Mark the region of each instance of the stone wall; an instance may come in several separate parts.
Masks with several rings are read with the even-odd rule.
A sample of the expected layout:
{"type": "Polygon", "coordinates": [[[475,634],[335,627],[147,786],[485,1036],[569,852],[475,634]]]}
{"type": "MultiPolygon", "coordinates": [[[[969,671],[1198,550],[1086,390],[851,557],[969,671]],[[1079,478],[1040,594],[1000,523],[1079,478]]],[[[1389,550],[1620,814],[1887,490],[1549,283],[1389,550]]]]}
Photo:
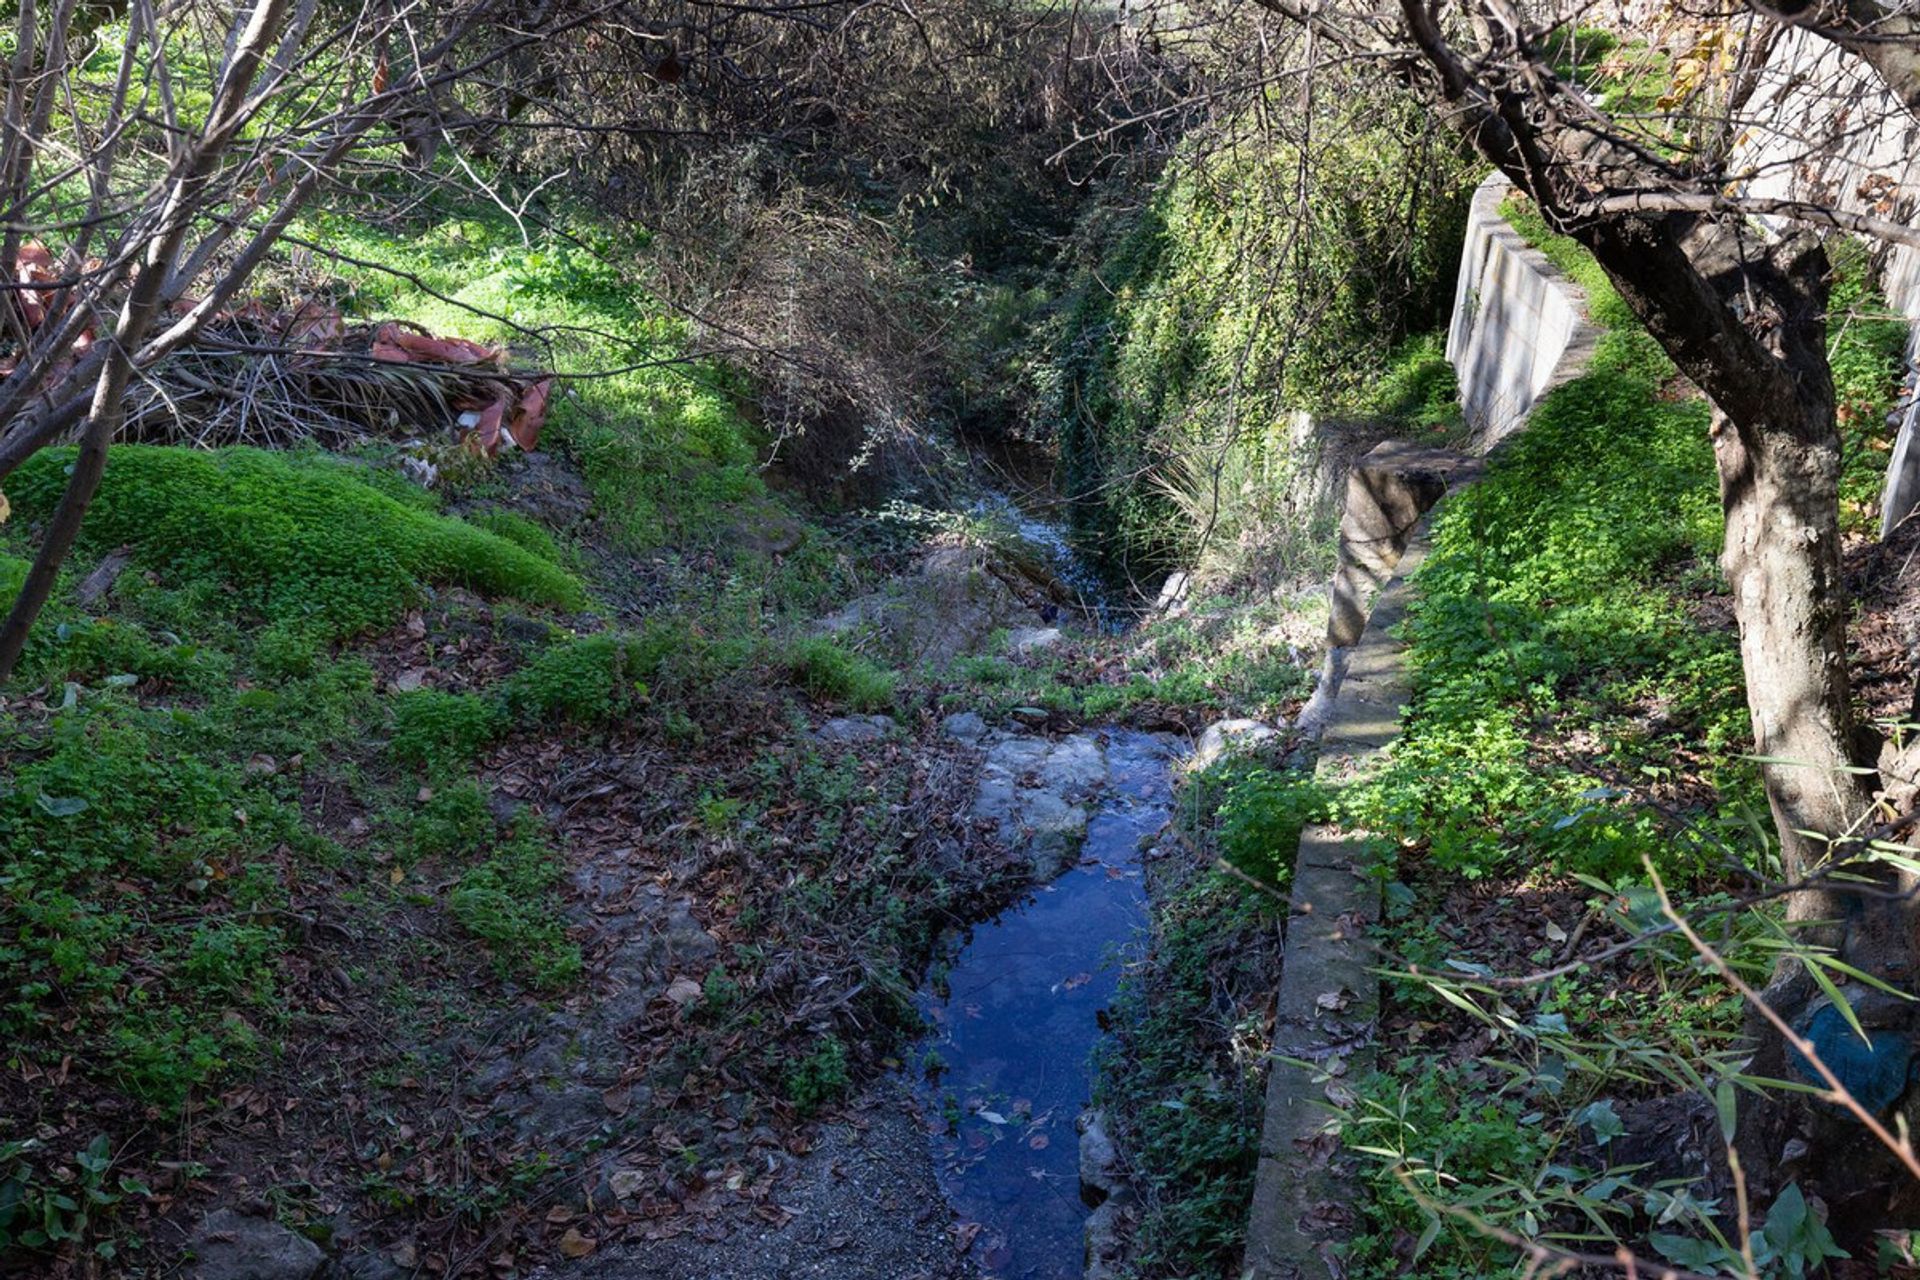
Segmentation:
{"type": "Polygon", "coordinates": [[[1482,183],[1472,200],[1446,353],[1458,376],[1463,407],[1478,452],[1484,452],[1516,429],[1538,399],[1583,368],[1598,333],[1585,318],[1585,294],[1514,230],[1499,211],[1511,188],[1497,173],[1482,183]]]}

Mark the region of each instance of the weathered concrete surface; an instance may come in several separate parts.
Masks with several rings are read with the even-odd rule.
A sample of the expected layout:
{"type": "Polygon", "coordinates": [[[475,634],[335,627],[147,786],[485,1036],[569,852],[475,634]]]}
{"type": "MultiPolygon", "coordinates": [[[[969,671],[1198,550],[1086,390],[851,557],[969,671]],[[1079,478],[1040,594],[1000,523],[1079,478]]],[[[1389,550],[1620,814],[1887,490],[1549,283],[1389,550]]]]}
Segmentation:
{"type": "MultiPolygon", "coordinates": [[[[1344,1274],[1333,1252],[1352,1226],[1356,1199],[1335,1113],[1351,1101],[1344,1082],[1370,1070],[1380,987],[1361,937],[1380,915],[1380,881],[1368,872],[1379,851],[1379,839],[1366,833],[1317,824],[1302,831],[1293,877],[1292,907],[1288,922],[1244,1275],[1249,1280],[1330,1280],[1344,1274]]],[[[1403,643],[1392,634],[1404,618],[1410,591],[1406,578],[1424,556],[1424,544],[1415,539],[1398,562],[1398,573],[1381,592],[1358,644],[1349,652],[1344,676],[1328,712],[1315,776],[1326,783],[1348,782],[1376,764],[1399,732],[1400,714],[1409,696],[1403,643]]]]}
{"type": "MultiPolygon", "coordinates": [[[[1732,172],[1748,196],[1807,200],[1881,217],[1890,212],[1912,224],[1916,199],[1920,197],[1920,124],[1868,65],[1807,28],[1788,27],[1776,41],[1743,114],[1748,123],[1730,157],[1732,172]]],[[[1920,502],[1920,394],[1910,374],[1899,409],[1899,431],[1883,488],[1882,537],[1920,502]]],[[[1920,251],[1908,246],[1890,247],[1881,284],[1889,303],[1913,325],[1920,321],[1920,251]]],[[[1910,370],[1920,366],[1920,328],[1910,330],[1907,353],[1910,370]]],[[[1763,219],[1782,231],[1791,224],[1779,219],[1763,219]]]]}
{"type": "Polygon", "coordinates": [[[1600,332],[1587,320],[1585,293],[1528,243],[1501,217],[1500,206],[1512,189],[1497,173],[1482,183],[1472,200],[1446,353],[1458,376],[1462,406],[1481,453],[1518,428],[1535,402],[1583,369],[1600,332]]]}
{"type": "Polygon", "coordinates": [[[1352,466],[1348,476],[1346,498],[1339,536],[1339,568],[1332,580],[1328,640],[1335,649],[1359,643],[1375,595],[1393,574],[1421,517],[1450,490],[1479,476],[1479,461],[1449,450],[1427,448],[1392,439],[1378,445],[1352,466]]]}

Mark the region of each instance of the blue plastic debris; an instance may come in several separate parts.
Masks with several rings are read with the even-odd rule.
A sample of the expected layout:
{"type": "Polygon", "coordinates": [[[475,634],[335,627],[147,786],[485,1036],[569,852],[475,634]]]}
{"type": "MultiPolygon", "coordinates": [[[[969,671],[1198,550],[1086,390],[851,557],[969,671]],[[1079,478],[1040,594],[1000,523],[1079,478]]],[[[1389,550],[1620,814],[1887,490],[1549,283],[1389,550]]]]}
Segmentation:
{"type": "MultiPolygon", "coordinates": [[[[1828,1069],[1863,1108],[1874,1115],[1888,1110],[1906,1089],[1912,1060],[1912,1047],[1906,1035],[1890,1030],[1868,1030],[1871,1044],[1864,1042],[1837,1007],[1825,1003],[1809,1017],[1799,1031],[1828,1069]]],[[[1790,1052],[1793,1069],[1809,1083],[1826,1084],[1808,1057],[1795,1049],[1790,1052]]]]}

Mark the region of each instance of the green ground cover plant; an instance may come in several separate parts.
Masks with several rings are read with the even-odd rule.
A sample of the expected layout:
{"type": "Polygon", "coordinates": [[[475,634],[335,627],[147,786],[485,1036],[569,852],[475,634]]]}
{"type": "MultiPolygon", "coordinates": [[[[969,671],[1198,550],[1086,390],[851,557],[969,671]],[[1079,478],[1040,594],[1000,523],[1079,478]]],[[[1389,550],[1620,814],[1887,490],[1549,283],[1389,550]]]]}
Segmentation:
{"type": "MultiPolygon", "coordinates": [[[[1584,287],[1604,333],[1587,373],[1545,398],[1475,487],[1450,497],[1438,516],[1407,627],[1416,691],[1403,736],[1382,772],[1336,799],[1345,820],[1400,837],[1385,936],[1401,1025],[1446,1025],[1466,1015],[1495,1034],[1483,1067],[1447,1076],[1441,1058],[1412,1043],[1392,1044],[1347,1125],[1348,1142],[1371,1159],[1369,1226],[1350,1259],[1356,1276],[1401,1275],[1409,1238],[1423,1276],[1491,1275],[1510,1265],[1500,1245],[1417,1204],[1409,1189],[1475,1210],[1522,1235],[1560,1231],[1595,1242],[1644,1236],[1648,1189],[1605,1168],[1616,1098],[1701,1089],[1704,1075],[1730,1071],[1739,1002],[1681,955],[1648,954],[1641,970],[1573,977],[1514,993],[1480,980],[1551,961],[1555,947],[1524,956],[1444,927],[1443,913],[1476,881],[1514,905],[1565,895],[1624,937],[1655,921],[1647,866],[1695,910],[1710,910],[1740,863],[1766,867],[1764,808],[1751,760],[1737,639],[1712,602],[1726,591],[1716,567],[1721,531],[1706,404],[1690,394],[1589,258],[1518,204],[1508,212],[1521,231],[1584,287]]],[[[1831,345],[1842,404],[1856,423],[1884,414],[1898,350],[1859,258],[1839,255],[1831,345]]],[[[1734,963],[1765,968],[1766,955],[1743,947],[1774,932],[1763,914],[1727,923],[1734,963]]],[[[1725,1227],[1691,1208],[1674,1215],[1697,1240],[1725,1227]]],[[[1850,449],[1849,483],[1870,486],[1871,449],[1850,449]]]]}
{"type": "MultiPolygon", "coordinates": [[[[391,622],[433,582],[564,608],[580,608],[587,600],[579,581],[558,566],[490,532],[395,501],[337,462],[241,448],[213,452],[125,444],[117,448],[83,533],[89,547],[131,546],[141,565],[167,574],[179,582],[201,579],[233,593],[232,605],[285,627],[307,627],[322,639],[338,639],[391,622]]],[[[72,450],[47,450],[30,459],[9,481],[9,495],[28,518],[51,511],[64,484],[72,450]]]]}
{"type": "Polygon", "coordinates": [[[1265,1068],[1259,1053],[1262,1017],[1279,961],[1275,923],[1291,861],[1276,849],[1298,804],[1261,805],[1283,787],[1311,788],[1306,780],[1253,761],[1229,759],[1182,783],[1177,838],[1200,856],[1162,863],[1151,924],[1152,963],[1127,971],[1109,1016],[1113,1034],[1096,1053],[1095,1104],[1128,1157],[1142,1208],[1130,1258],[1134,1276],[1159,1277],[1225,1274],[1240,1264],[1263,1113],[1265,1068]],[[1211,868],[1215,854],[1268,884],[1262,890],[1211,868]]]}

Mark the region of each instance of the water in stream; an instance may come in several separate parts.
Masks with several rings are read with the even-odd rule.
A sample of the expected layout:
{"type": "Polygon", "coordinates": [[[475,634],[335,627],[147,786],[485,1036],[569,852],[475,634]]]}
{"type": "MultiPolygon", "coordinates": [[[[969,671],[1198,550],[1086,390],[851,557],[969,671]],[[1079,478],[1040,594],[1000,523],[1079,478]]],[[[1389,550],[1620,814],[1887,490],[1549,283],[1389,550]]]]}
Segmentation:
{"type": "Polygon", "coordinates": [[[1097,1014],[1113,999],[1123,963],[1136,954],[1146,917],[1142,854],[1171,816],[1170,766],[1181,748],[1172,738],[1110,728],[1099,733],[1105,749],[1106,785],[1093,802],[1081,862],[996,918],[976,926],[946,964],[945,979],[921,998],[921,1010],[935,1030],[917,1052],[911,1071],[933,1134],[934,1157],[943,1190],[963,1222],[979,1225],[971,1249],[984,1274],[1002,1280],[1079,1280],[1086,1209],[1079,1196],[1077,1117],[1091,1097],[1091,1053],[1102,1035],[1097,1014]]]}

